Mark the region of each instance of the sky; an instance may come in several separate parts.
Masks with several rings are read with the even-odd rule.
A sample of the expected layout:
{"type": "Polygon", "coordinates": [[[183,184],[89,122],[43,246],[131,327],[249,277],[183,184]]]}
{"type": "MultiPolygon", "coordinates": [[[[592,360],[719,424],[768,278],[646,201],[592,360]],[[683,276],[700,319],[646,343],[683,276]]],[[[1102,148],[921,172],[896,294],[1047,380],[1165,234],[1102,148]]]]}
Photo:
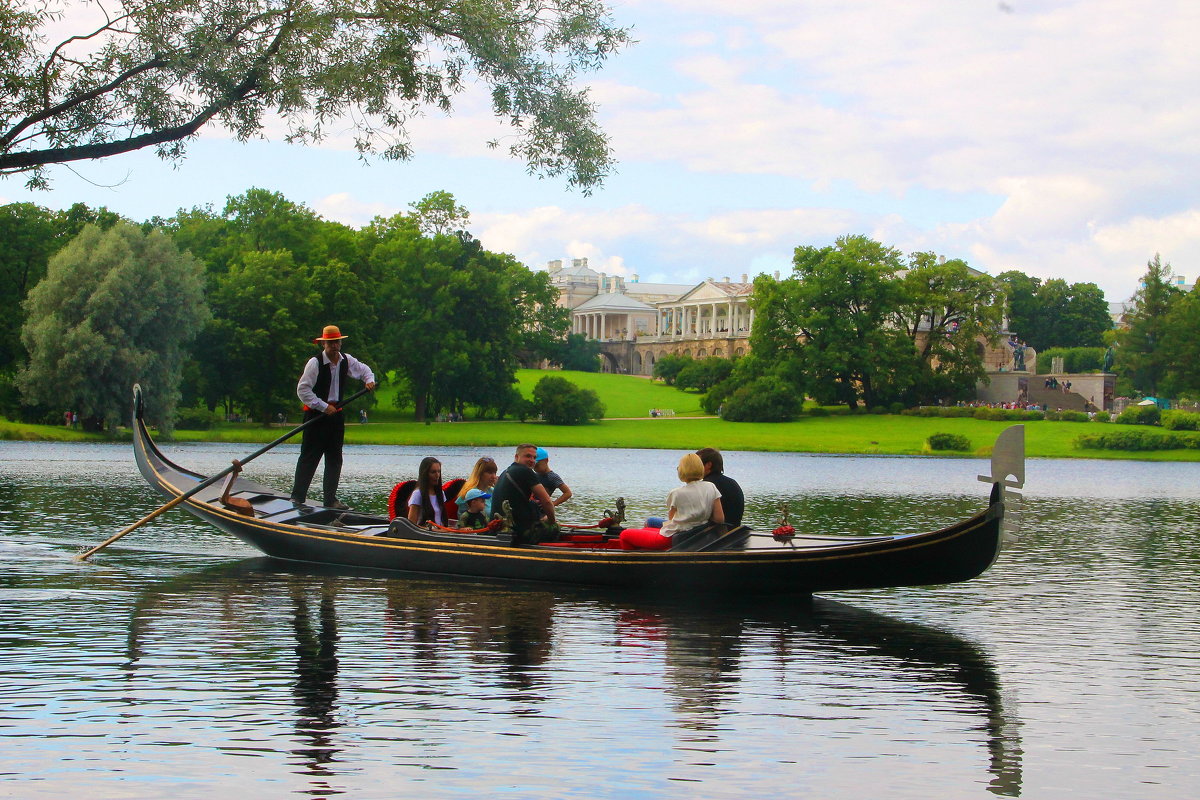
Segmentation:
{"type": "Polygon", "coordinates": [[[527,175],[523,164],[485,146],[498,132],[481,92],[469,92],[451,117],[433,111],[411,128],[415,159],[361,162],[345,135],[308,148],[285,144],[278,124],[263,139],[241,144],[211,125],[189,145],[187,158],[175,166],[145,152],[52,168],[50,191],[28,192],[19,176],[0,179],[0,203],[24,201],[61,209],[81,200],[139,220],[224,201],[255,186],[279,192],[330,219],[360,227],[377,215],[401,213],[429,192],[447,190],[470,211],[469,229],[490,250],[510,253],[535,269],[551,260],[586,257],[595,270],[670,284],[789,270],[796,246],[825,246],[845,234],[864,234],[904,252],[932,251],[992,274],[1015,269],[1035,277],[1097,283],[1112,303],[1129,298],[1156,252],[1191,284],[1200,274],[1200,3],[1174,0],[905,0],[610,0],[614,21],[632,28],[634,43],[586,78],[619,163],[602,188],[587,196],[558,180],[527,175]]]}

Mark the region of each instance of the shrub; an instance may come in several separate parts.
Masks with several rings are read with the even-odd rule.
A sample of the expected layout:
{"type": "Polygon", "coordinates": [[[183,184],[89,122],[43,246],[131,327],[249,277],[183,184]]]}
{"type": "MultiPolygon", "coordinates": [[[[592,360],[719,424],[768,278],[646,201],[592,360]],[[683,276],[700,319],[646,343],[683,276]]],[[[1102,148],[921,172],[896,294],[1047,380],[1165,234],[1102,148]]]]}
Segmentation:
{"type": "Polygon", "coordinates": [[[948,407],[932,406],[923,406],[913,408],[903,409],[900,413],[904,415],[923,417],[940,417],[949,418],[972,417],[976,409],[973,407],[964,407],[952,406],[948,407]]]}
{"type": "Polygon", "coordinates": [[[1161,418],[1161,424],[1163,428],[1175,431],[1179,430],[1194,431],[1200,430],[1200,413],[1196,413],[1173,410],[1169,410],[1162,413],[1161,418]]]}
{"type": "Polygon", "coordinates": [[[795,390],[779,377],[765,376],[756,379],[734,391],[724,403],[723,419],[736,422],[775,422],[792,420],[799,414],[803,403],[803,398],[797,395],[795,390]]]}
{"type": "Polygon", "coordinates": [[[894,414],[901,414],[905,409],[904,403],[898,402],[893,402],[889,407],[889,413],[894,414]]]}
{"type": "Polygon", "coordinates": [[[1179,433],[1165,433],[1147,430],[1115,430],[1097,434],[1088,434],[1075,438],[1074,445],[1079,449],[1103,449],[1129,451],[1173,450],[1189,448],[1200,449],[1200,436],[1191,436],[1179,433]]]}
{"type": "Polygon", "coordinates": [[[547,423],[555,425],[569,425],[585,423],[589,420],[602,418],[604,414],[604,407],[595,391],[579,387],[564,378],[556,376],[544,376],[535,386],[533,392],[533,405],[547,423]]]}
{"type": "Polygon", "coordinates": [[[179,409],[176,414],[175,428],[185,430],[210,430],[219,419],[218,415],[201,406],[179,409]]]}
{"type": "Polygon", "coordinates": [[[1127,408],[1118,415],[1115,422],[1121,424],[1157,425],[1160,423],[1161,413],[1157,406],[1147,406],[1135,405],[1127,408]]]}
{"type": "MultiPolygon", "coordinates": [[[[1087,422],[1091,419],[1086,412],[1071,410],[1059,412],[1058,417],[1059,421],[1074,422],[1087,422]]],[[[1050,418],[1048,414],[1046,418],[1050,418]]]]}
{"type": "Polygon", "coordinates": [[[957,434],[945,433],[936,433],[928,437],[927,443],[930,449],[936,451],[969,451],[971,448],[970,440],[965,436],[957,434]]]}
{"type": "Polygon", "coordinates": [[[1050,348],[1038,353],[1036,366],[1038,374],[1048,374],[1051,370],[1053,359],[1060,356],[1064,359],[1063,369],[1066,373],[1081,373],[1098,372],[1102,370],[1106,347],[1078,347],[1076,348],[1050,348]]]}
{"type": "Polygon", "coordinates": [[[1097,422],[1106,423],[1110,422],[1112,417],[1110,412],[1102,410],[1096,412],[1093,421],[1097,422]]]}

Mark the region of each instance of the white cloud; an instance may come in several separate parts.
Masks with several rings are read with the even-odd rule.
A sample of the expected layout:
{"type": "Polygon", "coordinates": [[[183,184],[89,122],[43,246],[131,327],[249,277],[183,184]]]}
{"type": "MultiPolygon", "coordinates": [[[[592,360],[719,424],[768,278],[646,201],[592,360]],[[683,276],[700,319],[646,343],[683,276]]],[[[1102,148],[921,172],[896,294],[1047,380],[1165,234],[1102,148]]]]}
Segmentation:
{"type": "Polygon", "coordinates": [[[342,223],[352,227],[363,227],[377,216],[390,217],[408,209],[381,202],[364,202],[357,199],[347,192],[338,192],[321,198],[313,203],[313,210],[325,219],[342,223]]]}

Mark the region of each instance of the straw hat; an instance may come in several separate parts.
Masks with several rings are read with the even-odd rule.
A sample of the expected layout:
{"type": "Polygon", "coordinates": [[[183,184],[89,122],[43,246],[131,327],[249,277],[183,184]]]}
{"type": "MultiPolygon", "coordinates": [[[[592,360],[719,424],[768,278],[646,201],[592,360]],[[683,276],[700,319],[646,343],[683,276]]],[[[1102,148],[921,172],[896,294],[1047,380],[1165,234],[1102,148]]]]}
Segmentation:
{"type": "Polygon", "coordinates": [[[314,343],[320,343],[326,341],[342,340],[348,337],[340,333],[340,329],[335,325],[328,325],[324,327],[322,336],[314,339],[314,343]]]}

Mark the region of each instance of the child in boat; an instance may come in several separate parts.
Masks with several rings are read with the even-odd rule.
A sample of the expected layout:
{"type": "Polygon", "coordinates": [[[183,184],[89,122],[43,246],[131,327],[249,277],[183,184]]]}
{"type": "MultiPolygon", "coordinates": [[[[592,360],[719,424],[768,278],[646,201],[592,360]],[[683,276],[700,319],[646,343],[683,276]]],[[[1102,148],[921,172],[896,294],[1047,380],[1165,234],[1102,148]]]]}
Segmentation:
{"type": "Polygon", "coordinates": [[[465,511],[459,514],[457,525],[459,529],[475,530],[484,528],[489,524],[485,508],[486,501],[490,500],[491,494],[476,488],[472,488],[465,493],[465,511]]]}
{"type": "Polygon", "coordinates": [[[667,496],[668,518],[661,528],[628,528],[620,534],[621,549],[638,550],[666,550],[670,548],[673,536],[676,532],[688,530],[708,522],[725,522],[719,491],[715,485],[704,480],[704,467],[700,457],[690,452],[679,461],[677,473],[683,485],[672,490],[667,496]]]}

